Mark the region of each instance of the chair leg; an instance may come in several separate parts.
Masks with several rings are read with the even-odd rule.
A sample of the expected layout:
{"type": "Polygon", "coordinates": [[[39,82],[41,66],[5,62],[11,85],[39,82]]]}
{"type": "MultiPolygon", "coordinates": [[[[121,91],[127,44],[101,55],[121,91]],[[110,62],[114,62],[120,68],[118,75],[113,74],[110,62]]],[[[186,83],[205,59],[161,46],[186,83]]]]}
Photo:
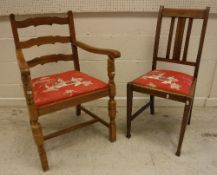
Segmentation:
{"type": "Polygon", "coordinates": [[[107,67],[109,80],[109,94],[108,111],[110,119],[109,132],[109,139],[112,143],[113,142],[116,140],[116,125],[115,121],[116,113],[116,102],[114,98],[116,93],[116,90],[114,80],[115,73],[114,58],[113,60],[110,56],[108,59],[108,63],[107,67]]]}
{"type": "Polygon", "coordinates": [[[186,128],[187,123],[188,123],[190,111],[191,103],[187,104],[186,102],[184,110],[183,119],[182,121],[180,133],[178,146],[176,154],[178,156],[180,156],[181,152],[181,149],[183,141],[186,128]]]}
{"type": "Polygon", "coordinates": [[[150,95],[150,113],[153,115],[155,113],[154,106],[154,96],[150,95]]]}
{"type": "Polygon", "coordinates": [[[193,101],[192,101],[190,109],[189,117],[188,121],[188,125],[190,125],[191,121],[191,118],[193,106],[193,101]]]}
{"type": "Polygon", "coordinates": [[[110,98],[108,106],[109,115],[110,119],[109,134],[109,140],[112,142],[116,141],[116,125],[115,121],[116,113],[116,103],[114,99],[115,98],[110,98]]]}
{"type": "Polygon", "coordinates": [[[80,109],[81,105],[80,104],[76,106],[76,115],[79,116],[81,115],[81,107],[80,109]]]}
{"type": "Polygon", "coordinates": [[[126,134],[127,138],[130,138],[131,136],[131,132],[130,134],[131,130],[131,123],[132,107],[132,102],[133,94],[131,86],[128,84],[127,87],[127,136],[126,134]]]}
{"type": "Polygon", "coordinates": [[[31,123],[32,131],[36,145],[37,145],[39,155],[42,167],[43,170],[46,171],[50,168],[49,167],[46,153],[44,146],[44,142],[42,130],[40,124],[37,122],[33,122],[35,123],[31,123]]]}

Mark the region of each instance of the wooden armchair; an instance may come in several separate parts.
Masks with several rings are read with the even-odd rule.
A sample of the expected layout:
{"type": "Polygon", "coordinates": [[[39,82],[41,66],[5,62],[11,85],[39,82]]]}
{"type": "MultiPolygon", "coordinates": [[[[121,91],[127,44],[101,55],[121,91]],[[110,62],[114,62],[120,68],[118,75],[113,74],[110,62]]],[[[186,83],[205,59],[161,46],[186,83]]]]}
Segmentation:
{"type": "Polygon", "coordinates": [[[161,6],[159,11],[157,25],[156,29],[154,49],[153,58],[152,71],[149,72],[132,81],[127,84],[127,137],[130,138],[131,122],[142,112],[147,108],[150,107],[151,114],[154,114],[154,96],[173,100],[185,103],[185,105],[180,134],[177,152],[176,151],[176,155],[179,156],[181,152],[181,148],[184,136],[187,123],[190,124],[192,110],[195,92],[196,85],[198,74],[202,51],[208,18],[209,10],[208,6],[205,10],[193,9],[179,9],[165,8],[161,6]],[[202,20],[202,27],[199,44],[196,60],[192,61],[187,58],[190,36],[192,32],[193,22],[195,19],[202,20]],[[171,20],[169,31],[167,46],[165,57],[158,57],[159,43],[161,34],[162,22],[164,18],[170,18],[171,20]],[[157,62],[175,63],[188,66],[192,66],[194,68],[194,72],[193,76],[180,72],[169,70],[157,69],[157,62]],[[133,93],[134,91],[142,93],[150,94],[150,101],[136,112],[132,115],[132,105],[133,93]],[[173,38],[174,27],[176,20],[177,22],[176,33],[173,38]],[[172,39],[174,38],[173,56],[171,54],[172,39]],[[186,27],[186,34],[184,38],[185,24],[188,23],[186,27]],[[184,47],[181,46],[185,37],[185,42],[184,47]],[[181,52],[183,47],[183,53],[181,52]]]}
{"type": "Polygon", "coordinates": [[[73,13],[69,11],[66,17],[43,17],[31,18],[21,21],[15,20],[15,16],[11,13],[10,17],[11,23],[16,49],[17,59],[19,66],[26,100],[30,117],[30,122],[34,139],[37,146],[43,170],[45,171],[49,169],[48,162],[44,145],[44,141],[49,139],[69,132],[76,129],[81,128],[94,123],[99,122],[109,128],[109,140],[112,142],[116,140],[116,129],[115,118],[116,114],[115,89],[115,81],[114,83],[115,69],[114,62],[116,58],[120,57],[120,52],[115,50],[107,49],[102,49],[93,47],[76,40],[76,38],[73,17],[73,13]],[[83,111],[93,117],[93,119],[89,121],[43,136],[42,128],[39,122],[39,117],[45,114],[67,108],[72,106],[76,106],[76,114],[79,115],[83,111]],[[92,53],[105,55],[108,56],[108,83],[104,83],[104,82],[79,71],[80,69],[79,60],[77,48],[80,48],[92,53]],[[24,41],[20,41],[18,34],[18,29],[25,28],[30,26],[49,25],[53,24],[64,25],[68,25],[69,29],[69,36],[45,36],[34,38],[24,41]],[[71,43],[72,54],[55,54],[38,57],[28,61],[24,58],[23,50],[37,45],[38,46],[48,44],[54,44],[57,43],[71,43]],[[37,65],[58,61],[73,61],[75,70],[31,79],[31,75],[30,70],[37,65]],[[110,119],[110,123],[105,121],[82,106],[81,105],[82,103],[101,98],[109,95],[108,110],[110,119]]]}

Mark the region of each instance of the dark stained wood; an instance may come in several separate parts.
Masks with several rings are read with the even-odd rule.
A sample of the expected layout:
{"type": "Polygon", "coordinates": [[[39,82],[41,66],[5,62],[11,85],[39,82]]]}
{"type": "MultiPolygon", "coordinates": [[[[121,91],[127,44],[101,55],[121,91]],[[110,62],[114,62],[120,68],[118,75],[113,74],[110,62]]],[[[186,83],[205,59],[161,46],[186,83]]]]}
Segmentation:
{"type": "Polygon", "coordinates": [[[198,73],[198,66],[200,63],[201,55],[205,36],[204,32],[206,29],[209,10],[209,7],[203,10],[197,9],[173,9],[160,7],[159,13],[158,16],[158,20],[156,28],[155,39],[153,58],[152,70],[156,69],[157,61],[169,62],[186,65],[193,66],[195,67],[194,76],[196,77],[198,73]],[[203,27],[201,33],[200,41],[199,46],[197,57],[195,62],[190,61],[189,62],[187,57],[190,38],[193,22],[194,19],[199,19],[203,20],[203,27]],[[168,38],[166,54],[165,58],[161,57],[158,57],[158,50],[160,37],[161,25],[163,17],[167,17],[171,18],[171,21],[169,34],[168,38]],[[170,60],[171,47],[174,24],[176,18],[178,19],[176,31],[174,44],[173,55],[171,59],[170,60]],[[183,34],[184,36],[185,25],[187,18],[189,19],[185,40],[184,39],[183,34]],[[182,57],[181,58],[182,44],[185,43],[182,57]]]}
{"type": "Polygon", "coordinates": [[[146,109],[150,106],[150,102],[146,104],[134,113],[130,118],[131,122],[133,120],[146,109]]]}
{"type": "Polygon", "coordinates": [[[79,116],[81,115],[81,105],[79,103],[76,107],[76,115],[79,116]]]}
{"type": "Polygon", "coordinates": [[[115,122],[116,110],[116,103],[114,99],[115,95],[115,88],[114,77],[115,73],[114,64],[114,58],[120,57],[120,52],[115,50],[109,49],[100,49],[81,43],[76,40],[75,30],[73,16],[72,12],[68,12],[68,16],[66,18],[52,17],[43,17],[33,18],[27,19],[23,21],[16,21],[13,14],[10,15],[11,25],[14,38],[15,45],[16,47],[17,61],[20,69],[24,92],[29,113],[30,123],[32,131],[33,137],[35,141],[43,170],[47,171],[49,168],[47,156],[44,145],[44,141],[51,138],[58,136],[94,123],[99,122],[109,128],[109,141],[115,141],[116,137],[116,126],[115,122]],[[89,52],[106,55],[108,58],[108,87],[104,88],[104,89],[73,97],[48,104],[40,107],[36,106],[33,96],[31,74],[30,69],[39,64],[45,64],[50,62],[65,61],[70,61],[70,60],[74,62],[74,68],[79,71],[80,71],[79,59],[77,50],[77,46],[89,52]],[[39,117],[60,110],[68,108],[73,106],[77,106],[75,107],[79,110],[76,114],[80,114],[81,109],[95,119],[82,123],[81,123],[71,127],[63,129],[54,133],[49,134],[45,137],[43,134],[42,128],[39,122],[39,117]],[[58,25],[67,24],[69,27],[69,36],[45,36],[36,38],[32,38],[26,41],[20,41],[18,33],[18,28],[23,28],[31,26],[46,25],[50,25],[53,24],[60,24],[58,25]],[[57,42],[62,43],[70,43],[72,47],[72,54],[64,55],[66,54],[54,54],[37,57],[31,60],[27,61],[26,60],[22,49],[26,49],[33,46],[39,46],[45,44],[53,44],[57,42]],[[103,120],[96,115],[82,107],[81,104],[90,101],[98,99],[107,96],[109,97],[108,111],[109,113],[110,123],[108,123],[103,120]]]}
{"type": "Polygon", "coordinates": [[[202,26],[201,35],[199,44],[199,48],[198,50],[196,64],[197,64],[195,69],[194,76],[195,77],[199,76],[198,75],[199,67],[202,53],[204,41],[205,36],[206,32],[207,25],[208,19],[210,9],[208,6],[206,9],[206,12],[204,16],[204,20],[202,26]]]}
{"type": "Polygon", "coordinates": [[[189,103],[186,102],[184,110],[183,118],[181,126],[180,134],[179,139],[180,137],[179,141],[178,146],[176,153],[177,156],[180,156],[181,152],[181,148],[183,141],[185,132],[189,117],[190,107],[190,101],[187,102],[189,103]]]}
{"type": "Polygon", "coordinates": [[[182,47],[183,36],[184,32],[186,19],[184,18],[180,18],[179,16],[178,20],[176,32],[174,47],[173,53],[173,57],[172,59],[176,60],[180,60],[180,56],[182,47]]]}
{"type": "Polygon", "coordinates": [[[52,17],[38,17],[34,18],[30,18],[22,21],[16,21],[16,24],[17,28],[25,28],[31,26],[36,26],[34,27],[41,25],[45,25],[60,24],[68,24],[68,18],[52,17]]]}
{"type": "Polygon", "coordinates": [[[186,62],[188,50],[190,38],[191,30],[192,30],[193,18],[189,18],[188,27],[186,36],[186,40],[184,48],[183,56],[182,61],[185,62],[186,62]]]}
{"type": "Polygon", "coordinates": [[[192,83],[190,91],[188,95],[190,99],[194,97],[194,95],[196,88],[197,78],[193,77],[192,83]]]}
{"type": "Polygon", "coordinates": [[[16,54],[19,66],[21,73],[24,72],[29,72],[29,66],[24,57],[23,53],[21,49],[17,49],[17,50],[16,54]]]}
{"type": "Polygon", "coordinates": [[[154,100],[155,102],[155,97],[151,95],[150,96],[150,113],[153,115],[155,112],[155,108],[154,105],[155,107],[154,100]]]}
{"type": "Polygon", "coordinates": [[[174,9],[170,8],[164,8],[162,14],[163,17],[174,17],[189,18],[204,19],[206,12],[206,10],[194,9],[184,9],[172,8],[174,9]]]}
{"type": "Polygon", "coordinates": [[[172,16],[171,21],[170,28],[168,40],[167,49],[166,58],[169,59],[170,57],[170,53],[172,41],[173,34],[174,28],[175,18],[173,17],[172,16]]]}
{"type": "Polygon", "coordinates": [[[43,36],[45,37],[40,37],[29,39],[31,40],[21,41],[20,43],[20,47],[23,48],[28,48],[34,46],[38,46],[46,44],[54,44],[58,42],[59,43],[68,43],[70,42],[70,38],[66,36],[43,36]]]}
{"type": "Polygon", "coordinates": [[[51,62],[64,61],[72,61],[73,59],[73,55],[71,54],[67,55],[61,54],[51,54],[53,55],[48,55],[34,58],[31,60],[27,61],[27,65],[28,63],[29,67],[33,67],[39,64],[43,65],[43,64],[51,62]]]}
{"type": "Polygon", "coordinates": [[[83,50],[87,50],[86,51],[98,54],[109,55],[112,59],[120,57],[120,52],[116,50],[109,49],[105,49],[101,48],[93,47],[83,42],[77,41],[75,42],[75,46],[76,46],[83,49],[83,50]]]}
{"type": "Polygon", "coordinates": [[[153,58],[152,70],[156,69],[156,59],[158,55],[159,44],[160,38],[161,29],[162,19],[162,12],[164,7],[162,6],[161,5],[159,10],[157,24],[155,35],[155,41],[154,45],[153,58]]]}
{"type": "Polygon", "coordinates": [[[196,66],[196,63],[195,62],[185,61],[180,62],[179,60],[169,59],[170,60],[163,58],[159,57],[158,56],[156,60],[159,61],[164,62],[168,62],[180,64],[191,66],[196,66]]]}
{"type": "Polygon", "coordinates": [[[205,10],[193,9],[173,9],[165,8],[161,6],[159,12],[158,16],[158,20],[156,28],[154,50],[153,57],[152,70],[155,70],[157,66],[157,62],[159,61],[163,62],[180,64],[194,67],[194,74],[189,94],[184,95],[184,94],[175,93],[170,91],[135,84],[133,80],[127,84],[127,137],[130,138],[131,136],[131,123],[133,119],[137,116],[150,105],[150,111],[152,115],[154,112],[154,103],[153,98],[155,96],[172,100],[180,102],[185,103],[185,107],[181,127],[178,146],[177,148],[176,155],[180,157],[182,144],[186,129],[187,123],[190,124],[192,110],[195,93],[197,79],[200,61],[203,47],[206,30],[209,12],[208,6],[205,10]],[[200,37],[199,46],[197,57],[195,62],[188,61],[187,57],[188,49],[193,22],[194,18],[198,19],[202,19],[203,23],[200,37]],[[164,17],[172,18],[171,23],[168,39],[166,55],[165,58],[158,57],[158,52],[159,42],[161,27],[161,23],[164,17]],[[149,102],[132,115],[133,93],[134,91],[151,95],[150,96],[150,102],[149,102]],[[174,51],[172,59],[169,58],[170,56],[172,38],[174,22],[175,18],[178,18],[177,28],[176,30],[174,46],[174,51]],[[186,19],[190,17],[187,29],[186,37],[182,60],[181,57],[181,51],[186,20],[186,19]]]}
{"type": "Polygon", "coordinates": [[[127,85],[127,132],[126,137],[129,138],[131,137],[131,120],[132,112],[132,108],[133,102],[132,104],[133,97],[133,93],[132,86],[129,82],[127,85]]]}

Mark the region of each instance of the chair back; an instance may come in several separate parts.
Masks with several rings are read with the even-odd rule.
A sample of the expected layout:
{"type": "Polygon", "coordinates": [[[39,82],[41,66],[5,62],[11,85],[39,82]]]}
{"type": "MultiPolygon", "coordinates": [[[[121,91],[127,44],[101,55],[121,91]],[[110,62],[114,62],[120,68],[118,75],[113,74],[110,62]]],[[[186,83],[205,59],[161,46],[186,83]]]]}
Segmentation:
{"type": "Polygon", "coordinates": [[[157,63],[158,61],[175,63],[192,66],[194,67],[194,77],[196,78],[198,75],[198,71],[200,63],[201,57],[204,41],[206,30],[209,12],[209,7],[203,10],[197,9],[181,9],[169,8],[165,8],[161,6],[159,11],[157,24],[155,38],[152,70],[156,69],[157,63]],[[193,23],[196,20],[202,20],[202,26],[199,38],[199,43],[196,57],[197,58],[193,60],[188,58],[188,53],[189,47],[190,37],[192,33],[193,23]],[[166,52],[164,57],[159,57],[158,55],[159,45],[161,34],[162,22],[165,18],[169,18],[170,22],[169,31],[167,42],[166,52]],[[173,42],[173,47],[171,46],[173,42]]]}
{"type": "Polygon", "coordinates": [[[39,46],[47,44],[64,43],[71,43],[72,53],[73,54],[56,54],[46,55],[38,57],[36,57],[28,61],[24,60],[21,60],[20,56],[19,55],[21,54],[17,54],[17,59],[19,63],[19,65],[22,64],[22,61],[27,61],[25,62],[30,68],[40,64],[43,64],[51,62],[64,61],[74,61],[74,66],[76,70],[80,70],[79,62],[78,58],[77,47],[73,44],[76,39],[75,30],[74,25],[73,14],[70,10],[67,15],[67,17],[41,17],[29,18],[22,21],[17,21],[14,14],[11,14],[10,17],[11,24],[17,53],[20,52],[23,56],[23,49],[31,48],[31,47],[35,46],[39,46]],[[64,25],[68,25],[69,27],[69,36],[44,36],[32,38],[27,40],[21,41],[19,36],[18,33],[18,29],[26,28],[32,26],[37,27],[35,26],[48,25],[54,25],[52,24],[64,25]]]}

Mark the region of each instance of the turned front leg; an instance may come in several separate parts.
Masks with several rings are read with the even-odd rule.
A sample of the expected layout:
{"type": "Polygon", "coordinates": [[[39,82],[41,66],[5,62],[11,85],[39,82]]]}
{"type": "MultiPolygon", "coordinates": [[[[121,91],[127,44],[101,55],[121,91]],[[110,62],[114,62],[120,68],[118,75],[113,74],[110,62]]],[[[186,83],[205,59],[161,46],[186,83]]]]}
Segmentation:
{"type": "Polygon", "coordinates": [[[31,122],[31,126],[34,139],[37,146],[40,159],[43,170],[46,171],[49,169],[47,157],[46,152],[44,146],[44,141],[43,136],[42,129],[39,123],[37,122],[31,122]]]}
{"type": "Polygon", "coordinates": [[[116,102],[114,98],[116,93],[116,90],[114,80],[115,72],[114,59],[110,58],[108,60],[108,69],[109,85],[109,95],[108,110],[110,119],[109,132],[109,138],[111,142],[114,142],[116,139],[116,125],[115,121],[116,113],[116,102]]]}
{"type": "Polygon", "coordinates": [[[34,102],[34,98],[33,96],[31,83],[30,72],[26,72],[22,74],[23,87],[24,89],[26,100],[29,112],[31,129],[32,129],[32,133],[36,144],[37,146],[40,159],[43,170],[46,171],[49,169],[47,157],[44,146],[44,140],[43,136],[42,129],[38,121],[38,113],[34,102]]]}

